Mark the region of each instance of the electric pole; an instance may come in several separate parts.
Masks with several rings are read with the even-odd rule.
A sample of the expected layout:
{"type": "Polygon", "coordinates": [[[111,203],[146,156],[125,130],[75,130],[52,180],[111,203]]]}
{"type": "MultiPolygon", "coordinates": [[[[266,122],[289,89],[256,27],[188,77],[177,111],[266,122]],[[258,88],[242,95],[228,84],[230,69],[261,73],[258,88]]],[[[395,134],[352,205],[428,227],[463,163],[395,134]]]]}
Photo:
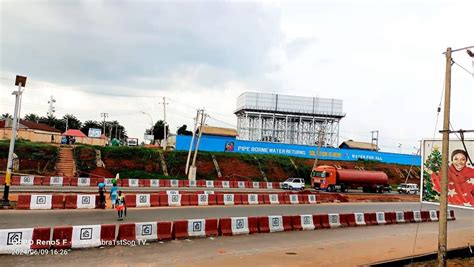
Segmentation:
{"type": "Polygon", "coordinates": [[[100,113],[100,116],[103,117],[103,133],[105,136],[105,132],[106,118],[108,117],[108,113],[100,113]]]}
{"type": "Polygon", "coordinates": [[[161,104],[163,104],[164,114],[163,124],[164,132],[163,142],[162,145],[164,150],[166,149],[167,143],[167,139],[166,122],[166,105],[170,103],[166,102],[166,98],[164,96],[163,98],[163,102],[158,103],[161,104]]]}
{"type": "Polygon", "coordinates": [[[55,104],[56,100],[52,97],[54,96],[50,96],[50,100],[48,102],[49,106],[47,114],[48,117],[53,117],[55,112],[54,102],[55,104]]]}
{"type": "Polygon", "coordinates": [[[202,134],[203,129],[207,115],[204,113],[204,109],[202,109],[201,112],[201,118],[199,129],[199,133],[196,145],[194,152],[192,164],[190,170],[190,171],[188,174],[188,179],[191,180],[196,180],[196,169],[195,162],[196,164],[197,155],[202,134]]]}
{"type": "Polygon", "coordinates": [[[15,97],[14,116],[12,122],[12,133],[11,133],[9,149],[7,167],[5,180],[4,191],[3,197],[2,206],[10,206],[9,197],[9,189],[11,184],[11,180],[13,165],[13,156],[15,143],[16,139],[18,124],[19,109],[21,104],[21,96],[23,92],[21,87],[25,87],[26,83],[27,77],[16,75],[15,85],[19,88],[11,94],[16,96],[15,97]]]}
{"type": "Polygon", "coordinates": [[[200,110],[197,110],[196,116],[194,119],[194,128],[192,136],[190,143],[187,159],[186,165],[185,174],[188,174],[189,169],[189,165],[191,156],[192,145],[193,146],[196,133],[197,128],[197,124],[199,119],[200,110]]]}
{"type": "MultiPolygon", "coordinates": [[[[317,167],[319,154],[320,153],[320,149],[322,145],[323,139],[325,135],[325,131],[324,127],[326,126],[322,125],[318,133],[318,146],[315,159],[313,166],[313,170],[317,167]]],[[[311,177],[310,178],[311,180],[311,177]]]]}

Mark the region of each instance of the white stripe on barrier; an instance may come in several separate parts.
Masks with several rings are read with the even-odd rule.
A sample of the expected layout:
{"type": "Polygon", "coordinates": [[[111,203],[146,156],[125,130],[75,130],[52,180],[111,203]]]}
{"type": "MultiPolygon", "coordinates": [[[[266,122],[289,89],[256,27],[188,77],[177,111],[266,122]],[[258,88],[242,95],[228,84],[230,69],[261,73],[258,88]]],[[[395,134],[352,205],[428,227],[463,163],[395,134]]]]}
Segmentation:
{"type": "Polygon", "coordinates": [[[231,220],[231,224],[232,234],[234,235],[245,234],[249,234],[248,218],[246,217],[232,217],[231,220]]]}
{"type": "Polygon", "coordinates": [[[222,187],[225,188],[230,188],[230,184],[229,181],[222,181],[222,187]]]}
{"type": "Polygon", "coordinates": [[[210,190],[206,190],[202,193],[209,195],[210,194],[214,194],[215,192],[210,190]]]}
{"type": "Polygon", "coordinates": [[[177,190],[166,190],[167,195],[174,195],[179,194],[179,191],[177,190]]]}
{"type": "Polygon", "coordinates": [[[150,182],[150,187],[160,187],[159,183],[159,179],[151,179],[150,182]]]}
{"type": "Polygon", "coordinates": [[[16,252],[26,251],[30,249],[30,246],[33,241],[32,238],[33,232],[33,228],[20,228],[16,229],[0,229],[0,254],[10,254],[16,252]]]}
{"type": "Polygon", "coordinates": [[[300,215],[302,229],[305,230],[314,230],[315,228],[314,222],[313,220],[313,216],[311,215],[300,215]]]}
{"type": "Polygon", "coordinates": [[[151,205],[150,198],[150,194],[136,194],[136,207],[150,207],[151,205]]]}
{"type": "Polygon", "coordinates": [[[21,176],[20,179],[20,185],[25,185],[27,186],[34,185],[34,181],[35,177],[33,176],[21,176]]]}
{"type": "Polygon", "coordinates": [[[328,217],[330,228],[336,228],[341,227],[340,220],[340,215],[338,214],[328,214],[328,217]]]}
{"type": "Polygon", "coordinates": [[[256,189],[260,188],[260,186],[259,182],[252,182],[252,187],[256,189]]]}
{"type": "Polygon", "coordinates": [[[179,187],[179,180],[173,179],[171,179],[170,182],[170,187],[179,187]]]}
{"type": "Polygon", "coordinates": [[[188,236],[192,237],[201,236],[201,237],[206,236],[205,230],[205,226],[206,222],[205,219],[191,219],[193,220],[188,220],[188,236]]]}
{"type": "Polygon", "coordinates": [[[196,180],[189,180],[189,187],[197,187],[197,185],[196,180]]]}
{"type": "Polygon", "coordinates": [[[273,185],[272,182],[267,182],[266,185],[267,189],[273,189],[273,185]]]}
{"type": "Polygon", "coordinates": [[[95,199],[96,199],[95,195],[91,194],[78,194],[77,197],[77,209],[94,209],[95,207],[95,199]]]}
{"type": "Polygon", "coordinates": [[[413,217],[415,222],[422,222],[421,216],[421,212],[419,211],[413,211],[413,217]]]}
{"type": "Polygon", "coordinates": [[[52,195],[40,195],[32,194],[31,196],[30,205],[30,209],[51,209],[52,207],[52,195]]]}
{"type": "Polygon", "coordinates": [[[386,224],[385,215],[385,213],[383,212],[376,212],[376,218],[377,224],[386,224]]]}
{"type": "Polygon", "coordinates": [[[198,205],[201,206],[207,206],[208,204],[208,195],[206,194],[198,194],[198,205]]]}
{"type": "Polygon", "coordinates": [[[354,213],[355,221],[356,225],[362,225],[360,226],[366,225],[365,219],[364,217],[364,213],[354,213]]]}
{"type": "Polygon", "coordinates": [[[209,188],[214,188],[214,181],[210,180],[206,180],[206,187],[209,188]]]}
{"type": "Polygon", "coordinates": [[[404,213],[405,212],[399,211],[394,212],[396,213],[396,222],[399,223],[404,223],[406,222],[404,216],[405,218],[404,213]]]}
{"type": "Polygon", "coordinates": [[[78,179],[78,186],[90,186],[90,178],[81,177],[79,178],[78,179]]]}
{"type": "Polygon", "coordinates": [[[310,204],[314,204],[318,203],[316,201],[316,195],[312,194],[311,194],[309,195],[308,196],[308,201],[310,204]]]}
{"type": "Polygon", "coordinates": [[[455,218],[451,216],[451,210],[447,210],[447,220],[452,220],[455,218]]]}
{"type": "Polygon", "coordinates": [[[268,220],[270,232],[277,232],[284,231],[283,225],[283,221],[282,216],[268,216],[268,220]]]}
{"type": "Polygon", "coordinates": [[[157,222],[141,222],[139,223],[135,223],[135,229],[136,239],[139,240],[157,240],[158,238],[158,231],[157,222]]]}
{"type": "Polygon", "coordinates": [[[63,177],[57,176],[54,176],[50,177],[50,185],[53,186],[62,186],[63,184],[63,177]]]}
{"type": "Polygon", "coordinates": [[[172,195],[168,195],[168,205],[171,206],[181,206],[181,196],[183,195],[177,194],[170,194],[172,195]]]}
{"type": "Polygon", "coordinates": [[[258,194],[248,194],[248,203],[251,205],[258,205],[259,203],[258,198],[258,194]]]}
{"type": "Polygon", "coordinates": [[[430,210],[429,212],[431,222],[432,221],[438,221],[437,211],[435,210],[430,210]]]}
{"type": "Polygon", "coordinates": [[[137,179],[128,179],[128,186],[131,187],[139,187],[139,180],[137,179]]]}
{"type": "Polygon", "coordinates": [[[223,194],[223,197],[224,205],[234,205],[234,194],[223,194]]]}
{"type": "Polygon", "coordinates": [[[278,195],[276,194],[269,194],[269,198],[270,204],[279,204],[278,195]]]}
{"type": "Polygon", "coordinates": [[[101,225],[82,225],[80,226],[73,226],[72,237],[72,248],[80,248],[97,247],[101,245],[101,225]]]}
{"type": "Polygon", "coordinates": [[[238,181],[238,188],[247,188],[245,186],[245,182],[243,181],[238,181]]]}
{"type": "Polygon", "coordinates": [[[290,197],[290,204],[299,204],[298,195],[292,194],[288,197],[290,197]]]}

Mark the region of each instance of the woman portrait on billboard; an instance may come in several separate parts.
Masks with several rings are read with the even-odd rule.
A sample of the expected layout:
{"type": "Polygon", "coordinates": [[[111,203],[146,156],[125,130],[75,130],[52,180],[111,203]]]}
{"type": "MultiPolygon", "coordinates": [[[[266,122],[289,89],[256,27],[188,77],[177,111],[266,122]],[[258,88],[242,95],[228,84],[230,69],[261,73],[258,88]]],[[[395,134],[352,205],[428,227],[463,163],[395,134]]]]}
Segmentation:
{"type": "MultiPolygon", "coordinates": [[[[458,205],[470,207],[474,207],[474,169],[466,165],[467,163],[468,155],[466,151],[459,149],[452,151],[451,158],[451,164],[448,170],[448,204],[458,205]]],[[[431,176],[434,190],[441,192],[440,182],[441,176],[441,172],[437,173],[432,173],[431,176]]]]}

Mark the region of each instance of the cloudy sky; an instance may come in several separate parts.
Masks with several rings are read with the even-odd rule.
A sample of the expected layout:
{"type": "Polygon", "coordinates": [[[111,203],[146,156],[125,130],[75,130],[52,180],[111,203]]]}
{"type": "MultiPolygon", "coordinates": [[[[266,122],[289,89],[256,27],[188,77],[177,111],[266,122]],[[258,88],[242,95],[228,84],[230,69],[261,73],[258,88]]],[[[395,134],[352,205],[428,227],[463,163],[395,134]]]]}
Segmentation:
{"type": "MultiPolygon", "coordinates": [[[[33,113],[46,116],[50,95],[56,99],[56,116],[72,113],[82,120],[101,120],[100,113],[107,112],[110,120],[118,120],[125,126],[130,136],[142,138],[144,129],[150,126],[150,120],[163,119],[162,96],[167,99],[167,119],[173,132],[184,123],[191,128],[197,108],[204,108],[211,117],[208,124],[226,127],[236,127],[235,109],[237,96],[247,91],[342,99],[346,117],[341,121],[340,140],[351,139],[370,142],[371,131],[378,130],[382,151],[398,152],[413,153],[420,139],[441,136],[433,133],[442,127],[442,112],[437,123],[437,108],[441,101],[444,82],[445,60],[443,53],[447,47],[459,48],[474,45],[473,22],[474,1],[244,1],[35,1],[1,0],[0,6],[0,113],[13,113],[14,99],[12,94],[15,74],[28,75],[28,85],[23,97],[22,114],[33,113]]],[[[453,65],[451,124],[454,129],[474,129],[474,80],[471,74],[474,70],[471,58],[463,51],[454,54],[454,61],[467,69],[453,65]]]]}

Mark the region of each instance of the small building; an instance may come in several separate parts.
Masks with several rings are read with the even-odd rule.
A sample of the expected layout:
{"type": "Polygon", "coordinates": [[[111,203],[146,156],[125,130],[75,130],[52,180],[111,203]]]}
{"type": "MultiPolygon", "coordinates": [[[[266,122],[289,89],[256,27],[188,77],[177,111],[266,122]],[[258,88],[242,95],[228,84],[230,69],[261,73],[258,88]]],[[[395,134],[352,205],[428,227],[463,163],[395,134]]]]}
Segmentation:
{"type": "Polygon", "coordinates": [[[356,149],[373,151],[377,151],[381,150],[374,144],[366,142],[357,142],[352,140],[349,140],[342,142],[339,148],[344,149],[356,149]]]}
{"type": "Polygon", "coordinates": [[[230,137],[235,139],[238,135],[238,133],[236,129],[231,128],[217,127],[205,125],[205,126],[202,127],[202,133],[203,137],[205,135],[215,136],[213,137],[219,136],[226,137],[226,138],[230,137]]]}
{"type": "MultiPolygon", "coordinates": [[[[17,139],[21,139],[28,140],[34,142],[61,143],[61,131],[48,125],[31,121],[24,120],[20,120],[18,126],[17,139]]],[[[11,133],[12,129],[13,121],[12,119],[5,119],[0,121],[0,140],[11,139],[11,133]]]]}

